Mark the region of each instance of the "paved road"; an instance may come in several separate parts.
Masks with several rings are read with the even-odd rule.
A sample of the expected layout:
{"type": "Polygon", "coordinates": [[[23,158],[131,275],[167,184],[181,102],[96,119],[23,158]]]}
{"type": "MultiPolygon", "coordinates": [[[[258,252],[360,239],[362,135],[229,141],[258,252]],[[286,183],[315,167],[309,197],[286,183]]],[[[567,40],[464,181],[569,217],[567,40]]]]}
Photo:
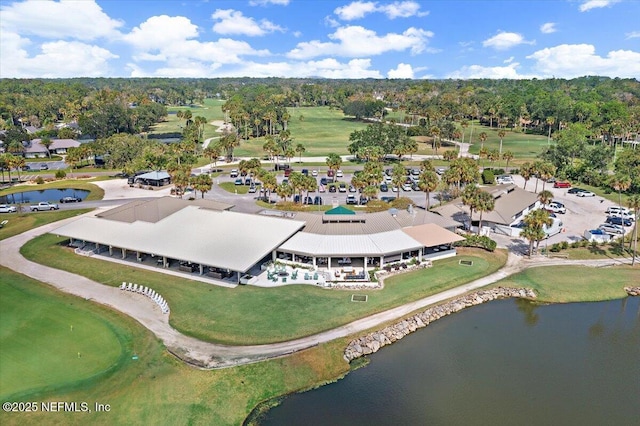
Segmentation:
{"type": "Polygon", "coordinates": [[[338,338],[360,333],[390,321],[405,317],[411,312],[485,286],[531,266],[574,264],[600,266],[617,264],[629,261],[623,260],[568,261],[561,259],[542,259],[528,260],[510,253],[506,266],[496,273],[456,288],[391,309],[318,334],[286,342],[263,345],[239,346],[222,345],[205,342],[183,335],[170,326],[167,315],[162,314],[158,306],[149,299],[139,294],[134,294],[101,284],[85,277],[45,266],[26,260],[19,252],[20,247],[32,238],[50,231],[63,224],[76,219],[73,218],[43,226],[2,241],[0,245],[0,264],[35,279],[49,284],[62,291],[105,305],[129,315],[160,338],[169,350],[185,361],[209,368],[220,368],[246,364],[299,351],[338,338]]]}

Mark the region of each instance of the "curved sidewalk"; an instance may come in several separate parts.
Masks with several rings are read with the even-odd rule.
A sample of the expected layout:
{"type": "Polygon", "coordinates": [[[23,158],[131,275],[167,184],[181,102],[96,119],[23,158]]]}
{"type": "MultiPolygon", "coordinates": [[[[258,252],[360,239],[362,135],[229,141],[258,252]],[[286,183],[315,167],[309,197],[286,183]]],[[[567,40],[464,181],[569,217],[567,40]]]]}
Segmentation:
{"type": "Polygon", "coordinates": [[[79,275],[38,264],[25,259],[19,252],[21,246],[34,237],[49,232],[65,223],[78,219],[76,217],[46,225],[7,239],[0,242],[0,264],[35,279],[53,286],[60,290],[110,307],[130,316],[160,338],[168,350],[188,363],[207,368],[220,368],[251,363],[266,359],[285,355],[336,339],[364,331],[405,316],[412,312],[488,285],[526,268],[534,266],[577,264],[581,265],[602,266],[626,263],[622,260],[601,260],[571,261],[560,259],[538,259],[531,261],[523,259],[511,253],[505,266],[497,272],[464,285],[376,314],[357,320],[340,327],[310,336],[285,342],[261,345],[241,346],[231,346],[205,342],[183,335],[169,325],[168,316],[163,314],[155,303],[143,295],[122,291],[117,288],[104,285],[79,275]]]}

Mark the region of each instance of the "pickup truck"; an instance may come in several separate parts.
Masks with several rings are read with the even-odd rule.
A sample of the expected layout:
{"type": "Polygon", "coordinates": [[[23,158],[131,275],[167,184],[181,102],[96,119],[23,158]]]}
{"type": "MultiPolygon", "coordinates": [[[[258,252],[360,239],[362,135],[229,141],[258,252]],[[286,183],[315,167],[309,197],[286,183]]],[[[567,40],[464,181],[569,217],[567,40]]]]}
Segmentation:
{"type": "Polygon", "coordinates": [[[38,204],[32,205],[30,206],[31,212],[35,211],[54,210],[58,210],[59,208],[58,204],[46,202],[39,202],[38,204]]]}

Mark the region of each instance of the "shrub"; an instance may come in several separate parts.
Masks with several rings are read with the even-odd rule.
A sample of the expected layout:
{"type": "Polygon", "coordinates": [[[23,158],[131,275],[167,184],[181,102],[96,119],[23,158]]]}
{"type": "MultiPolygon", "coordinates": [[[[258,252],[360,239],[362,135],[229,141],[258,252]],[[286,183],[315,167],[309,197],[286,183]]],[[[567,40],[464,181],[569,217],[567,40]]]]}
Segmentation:
{"type": "Polygon", "coordinates": [[[554,243],[549,250],[552,252],[556,253],[561,251],[561,247],[559,243],[554,243]]]}
{"type": "Polygon", "coordinates": [[[495,177],[493,171],[489,170],[490,169],[485,169],[482,173],[482,182],[485,184],[491,184],[495,183],[495,177]]]}
{"type": "Polygon", "coordinates": [[[36,180],[36,184],[40,185],[45,183],[45,182],[42,176],[38,176],[36,180]]]}
{"type": "Polygon", "coordinates": [[[63,170],[60,169],[55,172],[55,177],[58,179],[64,179],[66,176],[66,172],[63,170]]]}
{"type": "Polygon", "coordinates": [[[563,241],[560,243],[560,247],[563,251],[564,250],[568,249],[569,245],[567,241],[563,241]]]}
{"type": "Polygon", "coordinates": [[[486,250],[492,252],[496,250],[497,242],[486,236],[480,236],[473,234],[471,235],[466,235],[465,240],[457,242],[454,245],[457,247],[471,247],[482,248],[486,250]]]}

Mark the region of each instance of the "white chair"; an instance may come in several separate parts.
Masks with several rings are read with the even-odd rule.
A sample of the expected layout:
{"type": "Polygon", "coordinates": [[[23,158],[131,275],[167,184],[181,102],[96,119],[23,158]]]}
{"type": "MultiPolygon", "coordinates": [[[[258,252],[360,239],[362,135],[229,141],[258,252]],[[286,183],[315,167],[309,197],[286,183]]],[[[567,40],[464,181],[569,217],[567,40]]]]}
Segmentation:
{"type": "Polygon", "coordinates": [[[128,283],[127,290],[128,291],[132,291],[133,285],[132,283],[128,283]]]}
{"type": "Polygon", "coordinates": [[[122,283],[119,288],[122,290],[124,290],[126,287],[127,282],[126,284],[126,282],[122,282],[122,283]]]}

